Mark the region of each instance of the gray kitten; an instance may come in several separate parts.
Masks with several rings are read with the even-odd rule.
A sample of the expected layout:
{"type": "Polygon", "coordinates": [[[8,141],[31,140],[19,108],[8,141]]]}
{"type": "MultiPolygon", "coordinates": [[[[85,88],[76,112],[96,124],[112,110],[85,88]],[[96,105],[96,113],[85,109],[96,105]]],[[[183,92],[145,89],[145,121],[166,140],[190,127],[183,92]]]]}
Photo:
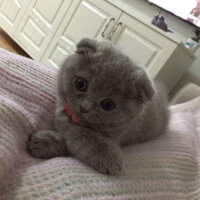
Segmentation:
{"type": "Polygon", "coordinates": [[[165,131],[168,119],[167,99],[165,93],[161,92],[149,77],[144,68],[137,65],[127,56],[114,47],[111,43],[98,41],[89,39],[82,39],[77,46],[77,51],[71,55],[67,57],[59,72],[57,88],[57,96],[55,116],[55,131],[42,130],[32,135],[28,143],[28,149],[33,156],[39,158],[49,158],[57,156],[65,156],[72,155],[101,173],[117,174],[123,169],[123,158],[121,146],[140,142],[150,140],[160,135],[165,131]]]}

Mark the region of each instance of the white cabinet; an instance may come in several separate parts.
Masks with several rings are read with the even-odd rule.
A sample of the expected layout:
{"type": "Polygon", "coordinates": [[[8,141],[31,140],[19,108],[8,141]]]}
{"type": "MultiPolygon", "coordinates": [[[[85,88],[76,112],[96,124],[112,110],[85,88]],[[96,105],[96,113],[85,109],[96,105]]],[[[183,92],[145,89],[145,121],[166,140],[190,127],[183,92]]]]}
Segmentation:
{"type": "Polygon", "coordinates": [[[59,68],[67,55],[75,50],[75,45],[81,38],[86,37],[111,40],[117,46],[140,64],[147,68],[152,78],[164,82],[170,92],[183,75],[196,57],[186,48],[182,42],[175,39],[173,37],[154,27],[148,22],[142,19],[141,11],[142,7],[135,8],[136,5],[130,0],[58,0],[54,1],[44,0],[0,0],[0,25],[30,56],[36,60],[40,61],[49,67],[59,68]]]}
{"type": "Polygon", "coordinates": [[[27,6],[30,1],[31,0],[0,0],[0,23],[4,30],[11,35],[14,34],[14,33],[16,29],[18,24],[22,18],[27,6]]]}
{"type": "Polygon", "coordinates": [[[80,39],[84,37],[97,38],[97,39],[102,38],[106,38],[115,24],[122,12],[104,1],[82,0],[84,1],[74,1],[69,11],[66,15],[62,22],[62,23],[47,50],[46,53],[42,59],[42,62],[48,65],[48,66],[59,67],[68,54],[75,50],[75,45],[80,39]]]}
{"type": "Polygon", "coordinates": [[[176,47],[177,45],[153,30],[149,28],[145,25],[134,18],[126,14],[123,14],[116,25],[114,29],[113,33],[111,32],[110,38],[121,50],[129,55],[137,62],[149,69],[152,76],[154,78],[159,69],[155,70],[155,66],[163,66],[163,65],[176,47]]]}
{"type": "Polygon", "coordinates": [[[123,13],[108,37],[109,39],[113,41],[115,45],[119,47],[122,51],[126,53],[141,65],[146,67],[152,78],[165,84],[170,93],[174,87],[187,70],[188,68],[195,59],[195,56],[186,48],[182,42],[178,43],[178,42],[173,41],[152,29],[135,18],[123,13]]]}
{"type": "Polygon", "coordinates": [[[28,8],[20,23],[14,36],[24,49],[36,60],[40,60],[41,57],[46,50],[48,45],[50,42],[53,36],[56,32],[59,25],[65,13],[69,7],[72,1],[73,0],[66,0],[68,1],[62,0],[51,1],[45,0],[31,0],[28,8]]]}

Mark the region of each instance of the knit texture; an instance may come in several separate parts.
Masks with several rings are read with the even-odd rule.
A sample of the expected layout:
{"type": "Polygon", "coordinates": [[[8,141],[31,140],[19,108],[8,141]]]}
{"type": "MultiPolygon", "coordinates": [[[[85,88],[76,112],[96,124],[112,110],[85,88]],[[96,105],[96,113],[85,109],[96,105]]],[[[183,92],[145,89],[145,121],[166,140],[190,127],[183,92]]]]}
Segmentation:
{"type": "Polygon", "coordinates": [[[143,200],[147,199],[154,200],[167,200],[171,199],[178,200],[195,200],[200,199],[200,148],[200,97],[187,103],[171,107],[171,115],[167,133],[152,141],[131,146],[124,149],[124,153],[126,158],[125,171],[119,176],[109,176],[98,173],[74,158],[70,157],[60,157],[46,160],[36,159],[30,156],[26,149],[26,143],[30,135],[35,133],[38,129],[52,129],[53,116],[55,101],[55,89],[56,71],[50,70],[38,63],[0,49],[0,200],[52,200],[54,199],[63,200],[143,200]]]}

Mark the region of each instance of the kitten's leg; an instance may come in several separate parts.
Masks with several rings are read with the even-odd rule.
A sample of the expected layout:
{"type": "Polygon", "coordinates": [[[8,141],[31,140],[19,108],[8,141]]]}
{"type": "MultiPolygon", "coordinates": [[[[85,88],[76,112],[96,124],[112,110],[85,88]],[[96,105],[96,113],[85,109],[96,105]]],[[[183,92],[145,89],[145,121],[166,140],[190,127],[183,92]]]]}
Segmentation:
{"type": "Polygon", "coordinates": [[[64,156],[68,155],[66,146],[64,141],[60,134],[56,132],[47,130],[41,130],[31,136],[28,142],[27,147],[30,153],[33,157],[40,158],[50,158],[60,156],[64,156]]]}
{"type": "Polygon", "coordinates": [[[121,150],[118,145],[114,144],[111,140],[100,135],[99,133],[87,128],[74,125],[76,126],[70,126],[69,133],[67,130],[66,135],[66,141],[67,147],[70,153],[82,161],[86,164],[98,171],[102,173],[113,174],[118,174],[122,170],[123,164],[123,156],[121,150]]]}

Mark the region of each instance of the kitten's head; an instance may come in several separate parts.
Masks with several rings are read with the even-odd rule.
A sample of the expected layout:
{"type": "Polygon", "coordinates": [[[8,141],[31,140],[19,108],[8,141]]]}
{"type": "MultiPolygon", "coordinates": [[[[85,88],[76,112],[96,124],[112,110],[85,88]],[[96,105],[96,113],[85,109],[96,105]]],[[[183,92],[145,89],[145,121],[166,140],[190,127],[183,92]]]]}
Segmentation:
{"type": "Polygon", "coordinates": [[[109,42],[101,42],[89,39],[83,39],[77,44],[77,49],[75,53],[67,57],[60,70],[58,78],[58,94],[62,101],[66,102],[70,109],[73,115],[80,123],[89,125],[92,124],[104,125],[109,124],[118,124],[128,122],[137,116],[148,101],[150,101],[154,93],[154,90],[151,82],[145,70],[137,65],[127,56],[122,53],[109,42]]]}

